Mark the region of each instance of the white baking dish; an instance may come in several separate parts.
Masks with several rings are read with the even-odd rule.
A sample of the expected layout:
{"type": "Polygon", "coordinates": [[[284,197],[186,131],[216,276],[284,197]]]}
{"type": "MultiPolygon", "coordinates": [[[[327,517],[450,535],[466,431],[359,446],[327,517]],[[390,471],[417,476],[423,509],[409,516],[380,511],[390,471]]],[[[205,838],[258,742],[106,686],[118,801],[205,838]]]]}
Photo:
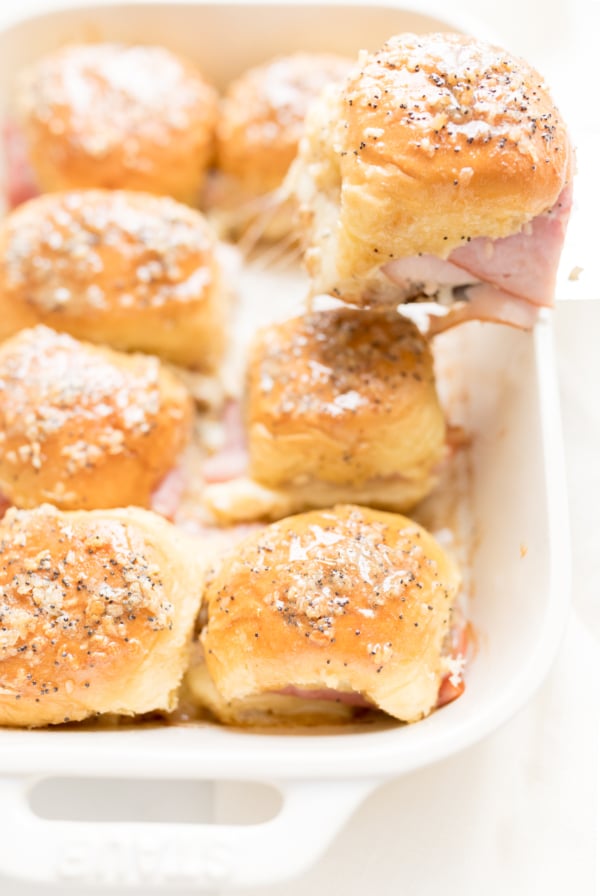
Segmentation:
{"type": "MultiPolygon", "coordinates": [[[[461,699],[416,725],[333,735],[264,735],[238,732],[213,726],[103,730],[0,731],[0,804],[1,808],[0,875],[43,882],[151,887],[157,885],[202,887],[259,885],[301,872],[319,855],[365,795],[385,778],[400,775],[464,748],[490,733],[526,702],[543,679],[556,652],[567,612],[569,596],[569,544],[551,322],[546,316],[531,335],[488,325],[470,324],[446,336],[462,363],[452,368],[453,391],[461,397],[467,426],[475,435],[472,449],[474,549],[472,619],[478,632],[479,650],[469,671],[467,691],[461,699]],[[40,775],[272,781],[283,795],[283,809],[272,821],[251,826],[43,821],[28,808],[27,789],[40,775]]],[[[67,10],[32,19],[0,34],[0,106],[5,106],[14,74],[22,65],[66,40],[86,38],[149,41],[166,44],[197,59],[208,74],[222,84],[252,63],[274,54],[299,48],[354,52],[358,46],[374,47],[394,31],[448,28],[438,17],[382,6],[142,5],[67,10]]]]}

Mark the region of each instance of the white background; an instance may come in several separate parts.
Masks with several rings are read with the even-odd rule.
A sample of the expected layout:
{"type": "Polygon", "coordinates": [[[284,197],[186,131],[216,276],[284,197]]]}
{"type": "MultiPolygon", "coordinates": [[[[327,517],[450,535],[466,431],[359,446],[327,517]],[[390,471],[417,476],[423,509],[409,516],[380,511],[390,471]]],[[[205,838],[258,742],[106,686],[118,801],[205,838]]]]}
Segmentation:
{"type": "MultiPolygon", "coordinates": [[[[486,22],[503,45],[530,58],[546,76],[581,148],[575,228],[578,238],[572,261],[585,269],[579,284],[558,284],[568,298],[557,307],[556,326],[573,541],[574,607],[561,653],[549,680],[531,704],[492,738],[456,757],[386,786],[368,799],[319,864],[301,880],[261,891],[261,896],[372,896],[536,896],[586,895],[596,893],[595,876],[598,794],[598,692],[600,688],[600,355],[600,292],[594,281],[594,255],[598,253],[600,229],[594,215],[600,190],[594,164],[600,156],[600,101],[597,72],[600,30],[600,4],[591,0],[501,0],[457,0],[437,7],[449,17],[462,10],[486,22]]],[[[37,0],[25,0],[0,10],[0,23],[41,7],[37,0]]],[[[25,896],[40,893],[40,888],[20,887],[0,881],[2,896],[25,896]]]]}

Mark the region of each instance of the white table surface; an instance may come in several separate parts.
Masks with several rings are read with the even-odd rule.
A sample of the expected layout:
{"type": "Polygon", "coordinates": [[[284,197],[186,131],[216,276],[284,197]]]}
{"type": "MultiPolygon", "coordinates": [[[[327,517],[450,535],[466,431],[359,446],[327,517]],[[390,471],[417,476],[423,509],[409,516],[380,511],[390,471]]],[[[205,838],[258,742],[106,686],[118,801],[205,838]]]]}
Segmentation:
{"type": "MultiPolygon", "coordinates": [[[[391,783],[373,794],[358,811],[322,860],[302,879],[259,891],[261,896],[366,896],[507,896],[563,895],[587,896],[597,892],[595,879],[598,812],[598,744],[600,709],[600,379],[600,295],[592,276],[598,229],[588,224],[600,198],[600,182],[595,173],[595,160],[600,157],[600,124],[587,114],[586,102],[593,102],[591,66],[598,52],[600,9],[599,0],[548,0],[543,5],[535,0],[457,0],[454,6],[482,19],[497,33],[498,41],[531,59],[547,76],[581,147],[574,263],[585,269],[579,284],[558,284],[568,299],[559,303],[555,319],[573,543],[573,609],[561,651],[549,679],[532,702],[502,729],[482,743],[442,763],[391,783]]],[[[54,5],[47,0],[23,0],[0,7],[0,23],[54,5]]],[[[0,882],[1,896],[23,896],[60,891],[0,882]]]]}

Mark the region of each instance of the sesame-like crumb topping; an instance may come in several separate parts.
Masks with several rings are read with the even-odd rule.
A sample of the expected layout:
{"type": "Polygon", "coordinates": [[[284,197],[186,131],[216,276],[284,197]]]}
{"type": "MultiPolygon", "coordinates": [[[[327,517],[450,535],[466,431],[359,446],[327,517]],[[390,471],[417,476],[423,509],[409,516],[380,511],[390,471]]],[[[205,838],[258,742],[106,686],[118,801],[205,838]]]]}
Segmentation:
{"type": "Polygon", "coordinates": [[[167,599],[157,564],[153,561],[139,532],[121,521],[77,518],[72,521],[47,504],[33,511],[9,510],[0,526],[0,686],[5,694],[13,692],[16,699],[52,697],[63,688],[68,695],[76,688],[89,687],[89,679],[108,674],[111,665],[119,665],[119,656],[131,664],[131,654],[143,654],[145,640],[172,626],[173,607],[167,599]]]}
{"type": "MultiPolygon", "coordinates": [[[[350,117],[361,116],[365,128],[350,129],[354,136],[353,150],[368,157],[386,157],[387,143],[396,129],[408,129],[414,133],[413,148],[431,159],[442,146],[468,157],[471,147],[492,143],[501,151],[507,143],[516,146],[519,152],[535,159],[552,151],[558,125],[560,140],[564,138],[562,121],[556,109],[549,100],[546,86],[532,69],[521,60],[492,45],[451,34],[429,34],[422,37],[406,34],[390,39],[377,53],[364,57],[349,82],[344,98],[350,117]],[[380,121],[384,109],[386,128],[371,126],[371,120],[380,121]]],[[[465,163],[462,177],[467,179],[469,164],[465,163]]]]}
{"type": "MultiPolygon", "coordinates": [[[[55,137],[60,137],[76,151],[101,161],[112,153],[118,153],[126,170],[145,172],[152,168],[153,160],[146,151],[149,145],[162,147],[193,132],[198,120],[203,120],[214,101],[214,92],[195,69],[165,48],[150,46],[127,46],[118,44],[101,43],[70,46],[42,59],[24,76],[20,99],[24,113],[55,137]]],[[[48,147],[59,162],[66,149],[57,144],[48,147]]]]}
{"type": "Polygon", "coordinates": [[[317,97],[325,85],[342,80],[350,70],[352,60],[330,54],[298,53],[277,58],[247,71],[231,84],[224,98],[218,129],[219,145],[219,168],[244,182],[248,187],[275,188],[285,174],[296,153],[298,143],[302,135],[305,116],[310,103],[317,97]]]}
{"type": "Polygon", "coordinates": [[[204,218],[198,213],[169,198],[124,191],[88,190],[46,195],[22,206],[6,219],[0,237],[0,269],[5,291],[23,296],[44,315],[53,314],[57,322],[78,316],[85,317],[144,309],[156,309],[171,304],[205,302],[215,277],[214,239],[204,218]]]}
{"type": "MultiPolygon", "coordinates": [[[[141,355],[128,357],[126,367],[112,363],[102,352],[41,325],[23,332],[4,345],[0,353],[0,429],[3,435],[4,461],[13,466],[28,464],[39,471],[47,459],[46,450],[60,451],[67,477],[110,457],[128,451],[132,440],[150,433],[161,411],[160,368],[157,358],[141,355]]],[[[174,407],[172,413],[182,415],[182,410],[174,407]]]]}
{"type": "Polygon", "coordinates": [[[226,616],[240,614],[246,625],[248,613],[256,613],[257,638],[268,624],[265,614],[275,614],[299,637],[303,636],[316,646],[331,646],[342,639],[363,636],[367,658],[382,665],[394,656],[395,637],[403,638],[407,626],[427,628],[435,605],[449,611],[454,593],[438,562],[439,557],[429,549],[428,535],[416,524],[392,515],[378,514],[359,507],[343,507],[288,519],[268,527],[258,536],[243,542],[209,586],[209,628],[226,624],[226,616]],[[376,638],[383,626],[389,639],[376,638]]]}
{"type": "Polygon", "coordinates": [[[431,385],[434,381],[431,355],[426,342],[414,324],[394,311],[386,312],[343,308],[309,314],[261,331],[253,348],[249,374],[251,415],[265,423],[265,415],[276,422],[280,417],[349,419],[366,409],[380,416],[397,412],[404,392],[420,383],[431,385]]]}

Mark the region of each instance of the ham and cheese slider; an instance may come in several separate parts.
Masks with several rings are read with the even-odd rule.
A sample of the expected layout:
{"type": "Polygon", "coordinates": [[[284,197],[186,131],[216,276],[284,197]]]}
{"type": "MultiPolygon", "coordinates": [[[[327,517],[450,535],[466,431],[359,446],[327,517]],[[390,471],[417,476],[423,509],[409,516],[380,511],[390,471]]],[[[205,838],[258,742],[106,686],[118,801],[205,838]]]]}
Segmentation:
{"type": "Polygon", "coordinates": [[[36,727],[84,719],[104,713],[131,715],[174,708],[179,684],[189,658],[189,644],[201,596],[203,571],[194,560],[194,552],[183,535],[158,516],[139,509],[64,513],[47,504],[31,511],[10,510],[0,524],[0,725],[36,727]]]}
{"type": "Polygon", "coordinates": [[[121,349],[148,352],[178,364],[211,372],[221,359],[225,343],[225,323],[230,302],[215,237],[203,215],[167,197],[127,191],[83,190],[41,196],[20,206],[0,223],[0,340],[38,321],[83,339],[121,349]]]}
{"type": "Polygon", "coordinates": [[[248,443],[248,476],[209,486],[205,495],[210,508],[223,521],[280,517],[296,511],[347,501],[405,512],[432,491],[445,448],[446,423],[436,390],[432,356],[428,343],[413,322],[392,310],[360,310],[348,307],[339,308],[315,312],[261,329],[251,347],[248,365],[245,414],[248,443]]]}
{"type": "Polygon", "coordinates": [[[266,205],[259,200],[280,187],[296,154],[307,109],[325,85],[341,80],[350,71],[351,61],[333,54],[297,53],[274,59],[247,71],[230,85],[222,102],[217,129],[217,160],[218,174],[211,186],[209,203],[222,207],[214,209],[215,219],[224,231],[236,236],[256,216],[262,212],[262,237],[272,240],[282,237],[292,228],[293,204],[266,205]]]}
{"type": "Polygon", "coordinates": [[[407,518],[351,505],[289,517],[244,540],[210,575],[205,593],[208,621],[201,635],[205,661],[193,665],[187,677],[193,695],[222,721],[239,725],[268,724],[313,724],[348,721],[366,708],[377,709],[408,723],[424,717],[436,706],[445,671],[443,653],[460,579],[453,563],[428,532],[407,518]]]}
{"type": "Polygon", "coordinates": [[[90,187],[131,189],[172,196],[182,202],[197,203],[204,177],[214,149],[214,132],[217,116],[217,95],[192,62],[162,47],[108,43],[66,46],[41,59],[23,74],[18,97],[18,111],[28,148],[29,157],[41,192],[90,187]]]}
{"type": "Polygon", "coordinates": [[[437,33],[422,35],[404,34],[391,38],[377,53],[365,54],[344,84],[326,89],[307,115],[305,135],[287,186],[297,196],[308,245],[306,260],[315,293],[327,292],[353,304],[397,303],[420,299],[463,302],[453,320],[475,317],[528,326],[534,322],[538,307],[552,305],[556,273],[570,210],[573,155],[566,127],[540,75],[525,62],[501,49],[469,37],[437,33]]]}
{"type": "Polygon", "coordinates": [[[151,507],[154,493],[173,472],[190,435],[193,408],[191,398],[182,383],[154,357],[136,354],[130,355],[87,344],[41,325],[25,330],[0,345],[0,490],[10,503],[29,508],[48,501],[66,510],[103,508],[132,505],[151,507]]]}

